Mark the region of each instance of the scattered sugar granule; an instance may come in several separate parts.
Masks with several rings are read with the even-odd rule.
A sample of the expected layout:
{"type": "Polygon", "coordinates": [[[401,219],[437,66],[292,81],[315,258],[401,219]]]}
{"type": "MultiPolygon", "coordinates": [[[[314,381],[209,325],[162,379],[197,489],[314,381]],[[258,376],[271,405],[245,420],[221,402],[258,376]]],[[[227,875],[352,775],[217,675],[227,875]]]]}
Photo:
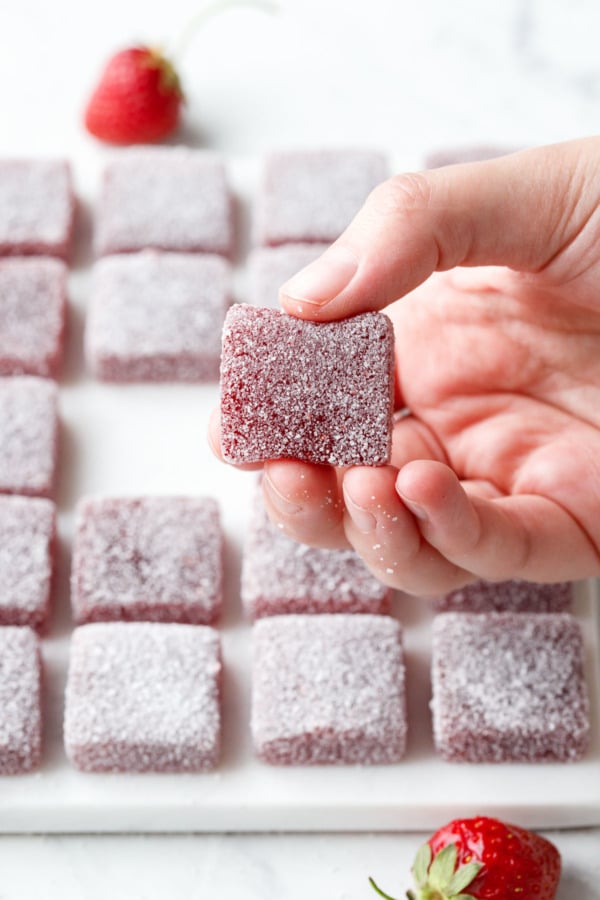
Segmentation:
{"type": "Polygon", "coordinates": [[[0,375],[28,374],[54,378],[58,376],[63,353],[66,312],[66,265],[60,260],[37,257],[0,259],[0,375]]]}
{"type": "Polygon", "coordinates": [[[54,504],[47,499],[12,496],[0,496],[0,625],[28,626],[40,630],[46,627],[49,615],[56,540],[56,512],[54,504]]]}
{"type": "Polygon", "coordinates": [[[76,628],[72,635],[66,692],[64,737],[67,756],[78,769],[88,772],[192,772],[214,768],[219,760],[221,720],[220,708],[221,656],[219,634],[211,627],[176,624],[144,623],[97,623],[76,628]]]}
{"type": "Polygon", "coordinates": [[[308,150],[275,152],[265,158],[263,179],[258,199],[255,227],[257,244],[274,245],[293,242],[332,242],[342,233],[362,206],[370,192],[389,175],[388,162],[384,154],[374,151],[358,149],[308,150]]]}
{"type": "Polygon", "coordinates": [[[318,258],[329,247],[328,243],[301,243],[299,244],[287,244],[275,247],[257,247],[250,252],[247,263],[248,281],[248,302],[256,306],[279,308],[279,288],[300,270],[318,258]]]}
{"type": "Polygon", "coordinates": [[[393,360],[393,332],[390,320],[380,313],[366,313],[350,319],[329,323],[317,323],[301,320],[272,309],[237,304],[229,310],[225,321],[221,367],[221,437],[223,458],[232,463],[239,464],[277,458],[293,458],[336,466],[385,464],[389,461],[394,393],[393,360]]]}
{"type": "Polygon", "coordinates": [[[96,246],[100,255],[141,250],[147,248],[188,252],[204,252],[230,255],[233,248],[233,227],[232,200],[223,163],[217,155],[206,151],[177,147],[124,149],[105,169],[97,223],[96,246]]]}
{"type": "Polygon", "coordinates": [[[94,375],[103,381],[218,381],[221,349],[221,333],[231,294],[229,262],[214,254],[145,252],[107,257],[97,262],[93,270],[90,313],[87,320],[85,344],[87,361],[94,375]]]}
{"type": "Polygon", "coordinates": [[[285,535],[269,520],[260,493],[256,497],[243,551],[241,579],[241,599],[246,614],[252,619],[270,615],[297,613],[361,613],[384,614],[390,610],[390,590],[370,573],[356,552],[352,550],[331,550],[314,548],[298,543],[285,535]]]}
{"type": "Polygon", "coordinates": [[[461,612],[565,612],[570,610],[573,600],[574,586],[572,582],[563,582],[551,584],[534,583],[518,579],[496,582],[479,580],[447,594],[432,599],[432,606],[436,612],[452,611],[461,612]]]}
{"type": "Polygon", "coordinates": [[[275,765],[342,764],[383,764],[397,762],[404,753],[406,741],[405,675],[401,626],[388,616],[325,615],[316,616],[287,615],[264,618],[253,625],[252,705],[251,724],[255,752],[264,762],[275,765]]]}
{"type": "Polygon", "coordinates": [[[29,772],[39,767],[41,756],[41,737],[42,723],[41,700],[41,659],[38,639],[34,631],[27,627],[5,626],[0,629],[0,775],[13,775],[29,772]]]}
{"type": "Polygon", "coordinates": [[[2,159],[0,163],[0,256],[11,255],[31,255],[67,257],[70,249],[73,229],[75,206],[70,167],[64,159],[2,159]]]}
{"type": "Polygon", "coordinates": [[[571,761],[580,759],[586,752],[589,741],[589,704],[584,674],[582,633],[578,622],[568,613],[450,613],[436,615],[433,625],[432,697],[433,728],[436,748],[446,761],[477,763],[571,761]]]}
{"type": "Polygon", "coordinates": [[[53,488],[57,458],[58,432],[58,389],[53,381],[33,376],[0,377],[0,493],[11,493],[28,495],[49,496],[53,488]]]}
{"type": "Polygon", "coordinates": [[[222,603],[223,557],[223,539],[218,506],[212,498],[174,497],[85,497],[77,506],[71,582],[71,599],[74,618],[77,624],[96,621],[140,620],[210,625],[220,617],[222,603]]]}

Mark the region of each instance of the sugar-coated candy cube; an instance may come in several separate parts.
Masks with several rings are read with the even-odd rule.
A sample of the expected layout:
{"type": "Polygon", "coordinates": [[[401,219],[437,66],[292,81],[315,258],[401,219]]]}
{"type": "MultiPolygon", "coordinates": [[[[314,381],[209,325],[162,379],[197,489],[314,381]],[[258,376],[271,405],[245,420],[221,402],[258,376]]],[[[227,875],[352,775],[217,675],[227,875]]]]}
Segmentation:
{"type": "Polygon", "coordinates": [[[50,377],[57,377],[62,359],[66,313],[66,266],[60,260],[38,257],[0,259],[0,375],[29,374],[50,377]]]}
{"type": "Polygon", "coordinates": [[[67,257],[72,239],[75,206],[70,167],[64,159],[2,159],[0,163],[0,255],[33,255],[67,257]]]}
{"type": "Polygon", "coordinates": [[[56,535],[56,513],[54,504],[47,499],[12,496],[0,496],[0,625],[30,626],[42,630],[48,622],[54,563],[56,535]]]}
{"type": "Polygon", "coordinates": [[[390,590],[372,575],[355,551],[346,549],[330,550],[310,547],[289,538],[268,519],[260,494],[255,501],[243,553],[241,579],[241,597],[245,613],[253,619],[265,616],[295,613],[362,613],[383,614],[390,611],[390,590]]]}
{"type": "Polygon", "coordinates": [[[311,263],[326,250],[329,245],[325,243],[301,243],[299,244],[286,244],[274,247],[256,247],[249,254],[247,267],[248,271],[248,288],[247,299],[252,305],[266,307],[279,308],[278,294],[281,286],[300,270],[311,263]]]}
{"type": "Polygon", "coordinates": [[[149,248],[187,252],[209,252],[230,255],[233,245],[232,201],[223,164],[218,156],[209,152],[183,148],[155,147],[122,151],[106,168],[100,202],[96,239],[99,255],[133,251],[149,248]]]}
{"type": "Polygon", "coordinates": [[[404,753],[406,741],[405,675],[401,626],[388,616],[325,615],[319,616],[288,615],[260,619],[253,627],[252,707],[251,722],[255,751],[262,760],[273,765],[342,764],[383,764],[397,762],[404,753]]]}
{"type": "Polygon", "coordinates": [[[40,765],[42,720],[41,703],[41,661],[38,638],[33,630],[27,627],[0,627],[0,775],[11,775],[30,772],[40,765]]]}
{"type": "Polygon", "coordinates": [[[329,242],[335,240],[350,223],[374,187],[389,176],[388,164],[385,155],[375,151],[359,149],[282,151],[273,153],[265,159],[263,181],[257,204],[256,237],[258,243],[270,245],[306,241],[329,242]]]}
{"type": "Polygon", "coordinates": [[[110,256],[97,262],[93,271],[91,306],[86,328],[86,356],[92,372],[101,380],[117,382],[140,381],[218,381],[221,346],[221,333],[227,308],[230,304],[230,266],[226,260],[214,254],[190,254],[147,251],[140,253],[110,256]]]}
{"type": "Polygon", "coordinates": [[[219,759],[221,723],[220,703],[221,663],[220,638],[211,627],[178,624],[113,622],[87,625],[76,628],[72,635],[66,692],[64,737],[67,756],[78,769],[89,772],[192,772],[215,768],[219,759]]]}
{"type": "Polygon", "coordinates": [[[425,159],[425,168],[430,169],[451,165],[486,161],[512,153],[516,148],[511,148],[488,144],[473,145],[435,150],[428,153],[425,159]]]}
{"type": "Polygon", "coordinates": [[[238,305],[230,308],[225,321],[221,367],[221,436],[223,456],[227,461],[238,464],[285,457],[338,466],[384,464],[389,460],[394,392],[393,363],[393,332],[390,320],[380,313],[366,313],[350,319],[329,323],[317,323],[301,320],[272,309],[238,305]]]}
{"type": "Polygon", "coordinates": [[[78,624],[97,621],[139,620],[209,624],[218,619],[222,607],[223,539],[217,502],[210,498],[176,497],[89,497],[82,500],[77,507],[73,554],[71,596],[74,619],[78,624]]]}
{"type": "Polygon", "coordinates": [[[450,611],[479,613],[484,612],[566,612],[572,607],[574,587],[573,582],[564,582],[548,584],[534,583],[519,579],[494,582],[481,579],[447,594],[433,598],[432,605],[436,612],[450,611]]]}
{"type": "Polygon", "coordinates": [[[58,391],[55,382],[33,376],[0,377],[0,493],[12,493],[28,495],[48,496],[53,488],[57,458],[58,432],[58,391]]]}
{"type": "Polygon", "coordinates": [[[435,617],[433,625],[432,698],[433,727],[436,748],[446,761],[475,763],[573,761],[584,756],[589,742],[589,704],[584,673],[582,633],[578,622],[568,613],[458,613],[448,612],[435,617]]]}

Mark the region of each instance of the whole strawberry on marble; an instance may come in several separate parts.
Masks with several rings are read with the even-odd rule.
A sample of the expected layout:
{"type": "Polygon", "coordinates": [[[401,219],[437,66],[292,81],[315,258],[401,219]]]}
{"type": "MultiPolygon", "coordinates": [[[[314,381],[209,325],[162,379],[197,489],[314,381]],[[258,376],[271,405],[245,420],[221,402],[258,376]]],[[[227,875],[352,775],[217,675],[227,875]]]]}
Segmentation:
{"type": "MultiPolygon", "coordinates": [[[[456,819],[439,829],[418,851],[412,870],[416,887],[407,893],[408,900],[508,900],[512,898],[526,900],[554,900],[561,872],[561,858],[556,847],[540,835],[489,817],[477,817],[468,819],[456,819]]],[[[387,900],[393,900],[371,880],[372,887],[387,900]]]]}
{"type": "Polygon", "coordinates": [[[173,64],[158,50],[143,46],[138,46],[120,50],[109,59],[86,107],[84,120],[87,130],[100,140],[115,144],[127,144],[153,142],[167,136],[175,130],[179,122],[183,96],[180,80],[173,64]]]}

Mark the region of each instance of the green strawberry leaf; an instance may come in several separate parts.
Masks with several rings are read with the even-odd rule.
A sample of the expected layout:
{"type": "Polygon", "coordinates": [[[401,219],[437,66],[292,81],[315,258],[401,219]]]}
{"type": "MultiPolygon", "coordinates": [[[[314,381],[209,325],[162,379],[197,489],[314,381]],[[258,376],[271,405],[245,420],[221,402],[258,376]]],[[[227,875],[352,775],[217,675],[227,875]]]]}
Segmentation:
{"type": "Polygon", "coordinates": [[[432,888],[442,894],[447,894],[447,886],[454,873],[457,856],[457,848],[456,844],[452,843],[443,848],[434,858],[429,869],[429,883],[432,888]]]}
{"type": "Polygon", "coordinates": [[[457,894],[466,887],[471,884],[480,871],[483,866],[478,862],[472,862],[462,866],[456,871],[447,884],[446,891],[449,896],[453,896],[457,894]]]}
{"type": "Polygon", "coordinates": [[[372,877],[369,877],[369,881],[371,885],[378,895],[379,894],[385,900],[394,900],[396,899],[387,894],[381,889],[378,886],[372,877]]]}
{"type": "Polygon", "coordinates": [[[429,844],[425,842],[419,849],[416,855],[412,869],[415,881],[418,887],[426,885],[428,872],[432,857],[432,852],[429,844]]]}

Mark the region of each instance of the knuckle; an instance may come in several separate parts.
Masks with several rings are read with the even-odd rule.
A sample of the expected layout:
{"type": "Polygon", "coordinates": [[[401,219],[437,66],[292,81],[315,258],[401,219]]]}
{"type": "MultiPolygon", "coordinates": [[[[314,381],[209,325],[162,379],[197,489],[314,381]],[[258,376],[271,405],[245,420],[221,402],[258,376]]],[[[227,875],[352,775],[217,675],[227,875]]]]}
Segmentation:
{"type": "Polygon", "coordinates": [[[431,204],[432,188],[431,182],[425,174],[416,172],[396,175],[377,186],[371,193],[369,200],[371,206],[380,214],[395,216],[407,212],[427,210],[431,204]]]}

